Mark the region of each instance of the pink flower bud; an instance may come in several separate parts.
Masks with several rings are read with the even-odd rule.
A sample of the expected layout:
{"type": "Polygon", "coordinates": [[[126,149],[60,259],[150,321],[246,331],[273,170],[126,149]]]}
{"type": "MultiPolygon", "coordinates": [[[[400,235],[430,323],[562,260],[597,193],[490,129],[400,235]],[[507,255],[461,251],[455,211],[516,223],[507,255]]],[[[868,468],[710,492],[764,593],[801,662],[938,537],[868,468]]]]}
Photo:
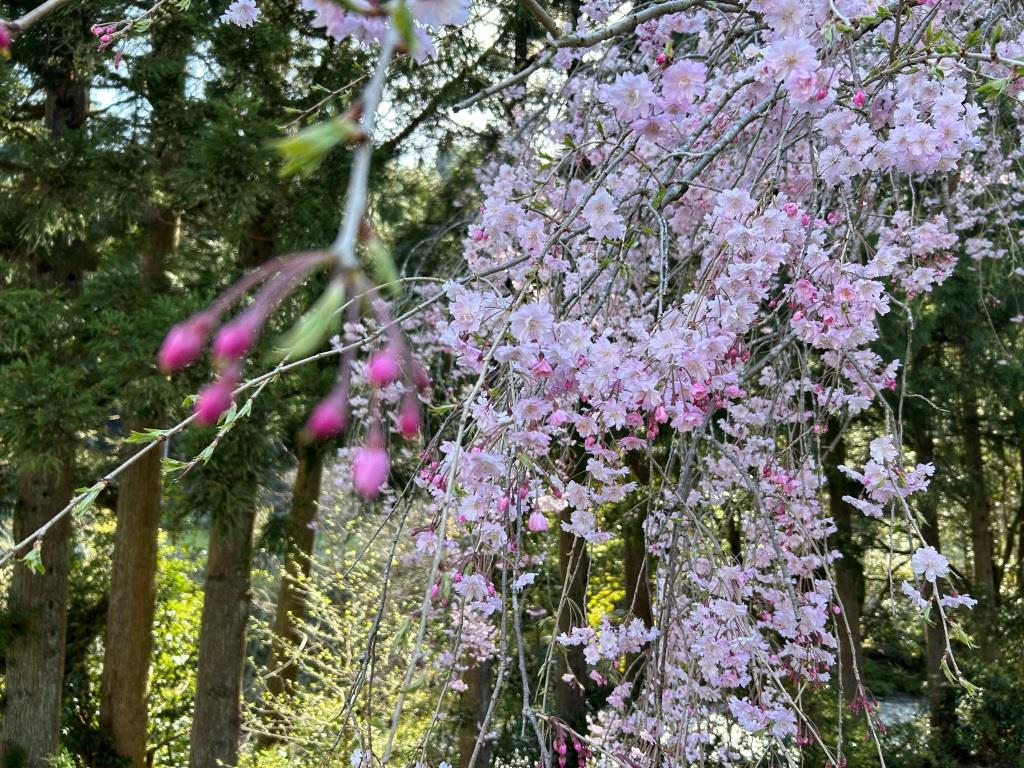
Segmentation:
{"type": "Polygon", "coordinates": [[[499,499],[497,507],[499,512],[503,513],[507,511],[510,505],[510,499],[508,495],[504,495],[499,499]]]}
{"type": "Polygon", "coordinates": [[[251,346],[255,338],[258,320],[247,313],[222,327],[218,333],[213,345],[213,350],[215,357],[221,360],[238,360],[242,358],[251,346]]]}
{"type": "Polygon", "coordinates": [[[195,404],[194,411],[197,423],[203,426],[211,426],[216,424],[221,415],[231,406],[233,399],[232,393],[233,385],[230,380],[220,379],[206,386],[201,392],[195,404]]]}
{"type": "Polygon", "coordinates": [[[367,367],[367,376],[372,385],[379,388],[386,386],[396,380],[400,373],[399,363],[393,352],[389,348],[372,354],[367,367]]]}
{"type": "Polygon", "coordinates": [[[546,516],[538,510],[534,510],[528,518],[527,527],[530,532],[543,532],[548,530],[549,526],[546,516]]]}
{"type": "Polygon", "coordinates": [[[539,378],[549,378],[553,373],[552,365],[545,359],[541,357],[534,365],[532,369],[533,373],[539,378]]]}
{"type": "Polygon", "coordinates": [[[411,366],[410,376],[414,385],[421,390],[425,390],[429,388],[431,383],[429,375],[423,367],[417,363],[413,362],[411,366]]]}
{"type": "Polygon", "coordinates": [[[161,346],[158,356],[158,363],[161,370],[168,373],[184,368],[192,362],[200,355],[205,336],[202,323],[191,320],[172,327],[161,346]]]}
{"type": "Polygon", "coordinates": [[[655,62],[659,67],[665,65],[668,60],[667,54],[663,52],[658,53],[655,58],[655,62]]]}
{"type": "Polygon", "coordinates": [[[857,90],[854,95],[852,100],[854,105],[858,107],[862,107],[866,101],[866,93],[862,90],[857,90]]]}
{"type": "Polygon", "coordinates": [[[422,426],[422,422],[419,405],[414,397],[407,395],[403,400],[400,412],[398,416],[398,422],[399,430],[402,436],[407,439],[414,437],[420,430],[422,426]]]}
{"type": "Polygon", "coordinates": [[[440,584],[434,583],[431,589],[431,599],[436,599],[440,592],[440,584]]]}
{"type": "Polygon", "coordinates": [[[0,23],[0,56],[5,58],[8,57],[12,41],[12,37],[8,28],[5,24],[0,23]]]}
{"type": "Polygon", "coordinates": [[[370,499],[375,499],[386,481],[389,473],[389,457],[387,452],[384,448],[374,444],[372,437],[370,442],[359,449],[354,460],[353,467],[354,484],[357,491],[363,496],[370,499]]]}
{"type": "Polygon", "coordinates": [[[320,402],[313,410],[308,421],[306,428],[310,436],[315,440],[325,440],[338,434],[344,430],[346,425],[346,404],[339,394],[331,394],[320,402]]]}

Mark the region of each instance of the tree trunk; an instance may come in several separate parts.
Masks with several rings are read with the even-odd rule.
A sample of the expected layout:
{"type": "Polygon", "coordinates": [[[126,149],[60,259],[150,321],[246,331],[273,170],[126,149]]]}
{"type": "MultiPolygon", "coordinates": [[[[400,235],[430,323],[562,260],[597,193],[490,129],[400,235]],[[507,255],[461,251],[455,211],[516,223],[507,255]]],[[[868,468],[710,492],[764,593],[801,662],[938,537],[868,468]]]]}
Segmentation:
{"type": "MultiPolygon", "coordinates": [[[[15,564],[8,593],[8,611],[18,630],[6,649],[5,714],[3,726],[3,765],[31,768],[48,768],[51,760],[59,751],[67,609],[71,517],[65,515],[41,540],[40,558],[44,572],[38,574],[22,563],[15,564]]],[[[73,486],[73,463],[66,457],[54,468],[24,471],[18,479],[13,535],[16,541],[20,541],[51,519],[71,497],[73,486]]]]}
{"type": "Polygon", "coordinates": [[[856,493],[851,480],[836,467],[845,462],[845,443],[841,439],[835,448],[832,464],[827,471],[830,512],[836,526],[835,547],[843,556],[835,563],[836,588],[842,612],[836,623],[839,642],[839,678],[845,699],[851,701],[866,694],[857,678],[863,679],[863,653],[861,627],[861,617],[865,592],[864,574],[860,548],[856,544],[853,533],[854,510],[842,497],[856,493]]]}
{"type": "MultiPolygon", "coordinates": [[[[574,627],[586,626],[586,595],[589,575],[590,559],[585,540],[563,529],[559,532],[559,560],[562,582],[565,586],[566,600],[556,619],[559,634],[571,632],[574,627]]],[[[563,723],[579,733],[584,733],[586,729],[586,664],[583,649],[580,645],[556,649],[555,694],[555,715],[563,723]],[[569,674],[573,676],[571,680],[562,679],[569,674]]],[[[567,768],[575,768],[578,764],[570,737],[568,741],[567,768]]],[[[561,512],[561,521],[567,523],[571,522],[571,510],[567,508],[561,512]]]]}
{"type": "Polygon", "coordinates": [[[285,557],[281,573],[273,632],[272,671],[267,683],[269,692],[276,696],[289,693],[294,685],[298,668],[292,657],[301,640],[300,628],[305,620],[307,608],[304,593],[299,585],[309,576],[316,532],[311,526],[317,516],[324,456],[323,452],[316,447],[307,446],[298,448],[298,462],[286,532],[287,537],[285,557]]]}
{"type": "MultiPolygon", "coordinates": [[[[197,682],[191,735],[190,768],[215,768],[236,765],[241,731],[241,698],[245,656],[246,627],[251,603],[250,584],[254,526],[256,513],[256,488],[259,475],[255,455],[261,449],[253,443],[262,439],[261,427],[249,418],[235,425],[229,438],[219,446],[208,469],[211,475],[220,474],[211,518],[197,669],[197,682]]],[[[252,267],[269,259],[275,249],[276,219],[270,209],[248,222],[239,245],[239,262],[245,267],[252,267]]]]}
{"type": "MultiPolygon", "coordinates": [[[[468,687],[462,694],[459,716],[458,745],[459,751],[458,768],[468,768],[480,734],[480,727],[486,716],[491,695],[490,686],[492,662],[488,661],[479,662],[465,672],[462,678],[468,687]]],[[[485,768],[490,765],[490,743],[482,740],[474,767],[485,768]]]]}
{"type": "Polygon", "coordinates": [[[991,522],[991,502],[984,473],[984,465],[980,419],[976,397],[972,389],[967,391],[965,398],[962,422],[964,445],[964,468],[969,480],[968,512],[971,535],[973,565],[972,596],[979,601],[974,610],[975,634],[983,659],[990,662],[997,657],[996,621],[997,595],[995,587],[994,550],[991,522]]]}
{"type": "MultiPolygon", "coordinates": [[[[161,501],[162,474],[159,449],[154,449],[124,473],[119,494],[101,689],[100,723],[118,754],[131,760],[132,768],[145,766],[147,747],[147,691],[151,656],[161,501]]],[[[185,91],[187,57],[194,43],[189,30],[172,25],[155,25],[151,30],[152,50],[148,69],[144,70],[144,91],[152,109],[150,139],[155,171],[155,184],[159,189],[167,188],[167,178],[178,158],[185,91]]],[[[151,201],[142,212],[141,223],[146,239],[139,262],[139,287],[151,296],[165,288],[167,260],[179,247],[181,215],[169,204],[151,201]]],[[[160,427],[163,419],[158,406],[135,404],[124,420],[133,428],[160,427]]]]}
{"type": "MultiPolygon", "coordinates": [[[[954,728],[956,724],[954,691],[941,668],[946,649],[944,631],[938,621],[924,622],[926,653],[926,675],[930,725],[936,745],[952,745],[956,742],[954,728]]],[[[915,497],[918,511],[925,522],[920,529],[926,544],[941,552],[941,542],[937,503],[934,491],[930,490],[915,497]]],[[[934,462],[934,443],[926,424],[922,424],[919,419],[911,419],[911,429],[907,432],[920,463],[934,462]]],[[[945,592],[947,583],[941,579],[936,583],[939,589],[945,592]]],[[[951,751],[944,746],[936,748],[937,755],[951,751]]]]}
{"type": "Polygon", "coordinates": [[[100,724],[110,737],[114,748],[119,755],[130,759],[132,768],[144,768],[147,742],[147,687],[151,655],[161,498],[161,453],[154,448],[123,473],[118,494],[117,515],[101,688],[100,724]]]}
{"type": "MultiPolygon", "coordinates": [[[[59,751],[68,596],[69,552],[72,524],[70,514],[54,525],[39,542],[43,573],[35,573],[23,564],[16,564],[9,585],[7,610],[12,618],[19,622],[19,631],[6,648],[5,706],[1,749],[4,765],[46,768],[59,751]]],[[[19,473],[12,533],[19,542],[53,517],[70,500],[74,486],[73,436],[56,434],[48,436],[55,448],[49,455],[50,465],[26,469],[19,473]]],[[[89,82],[81,77],[70,60],[65,59],[56,66],[46,94],[45,124],[51,138],[55,140],[83,126],[89,111],[89,82]]],[[[51,286],[59,286],[71,292],[78,291],[86,259],[68,258],[49,265],[44,261],[36,266],[41,278],[51,286]]],[[[71,257],[86,256],[77,242],[68,250],[71,257]]]]}
{"type": "Polygon", "coordinates": [[[224,510],[211,522],[199,645],[195,704],[191,734],[190,768],[214,768],[237,765],[241,720],[240,704],[245,656],[245,634],[250,606],[250,569],[253,543],[252,539],[256,508],[254,498],[237,502],[232,509],[224,510]]]}

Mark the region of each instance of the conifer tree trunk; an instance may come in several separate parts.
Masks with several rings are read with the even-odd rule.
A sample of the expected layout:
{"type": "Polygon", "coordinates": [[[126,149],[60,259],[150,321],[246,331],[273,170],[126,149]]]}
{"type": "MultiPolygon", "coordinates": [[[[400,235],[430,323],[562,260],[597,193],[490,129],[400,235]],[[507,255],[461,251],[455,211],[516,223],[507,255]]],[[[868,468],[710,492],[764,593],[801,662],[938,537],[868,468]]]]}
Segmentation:
{"type": "MultiPolygon", "coordinates": [[[[67,516],[51,528],[40,542],[43,573],[34,573],[25,565],[17,564],[12,573],[7,606],[11,618],[19,621],[18,631],[6,648],[5,704],[1,748],[4,764],[38,768],[46,768],[59,751],[67,613],[71,518],[67,516]]],[[[12,534],[18,542],[52,518],[70,499],[74,486],[73,436],[56,434],[48,436],[54,447],[47,457],[37,457],[38,465],[19,472],[12,534]]],[[[82,127],[89,111],[89,88],[70,60],[64,60],[55,70],[46,91],[45,126],[54,141],[82,127]]],[[[73,292],[79,290],[83,265],[78,252],[78,244],[72,244],[66,259],[40,267],[39,282],[73,292]]]]}
{"type": "Polygon", "coordinates": [[[849,504],[843,500],[843,496],[856,494],[852,481],[836,468],[845,461],[845,443],[841,440],[837,443],[833,456],[833,462],[828,471],[828,485],[830,513],[836,525],[835,548],[843,555],[835,564],[836,589],[843,613],[837,620],[839,647],[840,681],[845,699],[851,701],[864,694],[858,682],[858,673],[863,679],[863,648],[861,628],[861,618],[865,589],[864,575],[860,549],[856,546],[853,535],[853,517],[855,513],[849,504]]]}
{"type": "MultiPolygon", "coordinates": [[[[489,660],[477,663],[463,674],[462,679],[468,687],[462,694],[459,709],[458,744],[458,768],[469,768],[470,763],[480,734],[480,726],[484,721],[490,703],[492,664],[489,660]]],[[[475,768],[485,768],[490,765],[490,743],[486,740],[481,742],[475,763],[475,768]]]]}
{"type": "MultiPolygon", "coordinates": [[[[162,483],[160,452],[156,448],[125,471],[120,484],[101,688],[100,723],[118,754],[131,760],[132,768],[144,767],[147,747],[147,691],[151,656],[162,483]]],[[[176,159],[175,146],[181,139],[179,126],[184,98],[186,56],[193,42],[189,32],[168,24],[153,27],[151,52],[146,73],[146,94],[152,109],[151,138],[158,182],[168,175],[176,159]]],[[[180,215],[169,205],[152,201],[145,207],[141,222],[145,237],[139,268],[141,292],[152,294],[162,289],[166,281],[167,258],[177,250],[180,236],[180,215]]],[[[143,407],[140,412],[124,419],[133,430],[161,426],[162,414],[157,406],[143,407]]]]}
{"type": "MultiPolygon", "coordinates": [[[[585,540],[572,533],[560,528],[559,537],[559,562],[561,575],[566,594],[565,602],[557,618],[557,629],[559,634],[571,632],[573,628],[586,625],[586,597],[590,565],[590,559],[585,540]]],[[[585,684],[587,673],[583,646],[576,645],[564,648],[556,648],[556,658],[554,688],[555,692],[555,714],[558,719],[579,733],[586,732],[586,695],[585,684]],[[564,679],[571,674],[573,679],[564,679]]],[[[575,768],[578,763],[570,738],[568,741],[567,768],[575,768]]],[[[567,508],[561,512],[561,522],[571,523],[571,510],[567,508]]]]}
{"type": "Polygon", "coordinates": [[[198,657],[195,703],[191,733],[190,768],[213,768],[237,765],[241,721],[240,707],[245,656],[245,632],[250,610],[250,574],[256,506],[254,493],[251,499],[238,499],[226,509],[217,510],[210,528],[198,657]]]}
{"type": "Polygon", "coordinates": [[[315,446],[303,446],[298,449],[298,463],[286,533],[287,537],[286,552],[280,580],[273,632],[273,657],[271,665],[272,673],[267,682],[271,694],[279,695],[289,691],[295,681],[298,667],[290,659],[301,638],[298,628],[304,621],[307,609],[304,594],[298,586],[309,574],[315,539],[315,531],[311,526],[317,515],[324,457],[322,450],[315,446]]]}
{"type": "Polygon", "coordinates": [[[159,526],[161,507],[161,452],[155,448],[141,458],[122,475],[117,502],[117,524],[115,536],[101,688],[100,721],[118,754],[131,760],[131,768],[142,768],[145,764],[147,740],[147,685],[151,657],[159,526]]]}
{"type": "MultiPolygon", "coordinates": [[[[208,470],[213,475],[219,475],[217,493],[211,517],[198,655],[196,692],[191,733],[189,768],[214,768],[236,765],[241,731],[241,697],[245,660],[246,630],[251,604],[251,566],[257,495],[258,470],[254,459],[264,427],[249,418],[237,424],[215,453],[208,470]]],[[[271,210],[250,221],[243,234],[239,248],[239,261],[245,267],[252,267],[265,261],[273,255],[276,239],[276,221],[271,210]]]]}
{"type": "MultiPolygon", "coordinates": [[[[71,518],[66,516],[42,538],[40,554],[43,572],[35,573],[26,565],[18,563],[14,567],[8,594],[8,610],[16,630],[7,648],[5,684],[5,713],[3,727],[3,765],[31,768],[49,768],[49,760],[59,752],[66,626],[71,518]]],[[[24,471],[18,479],[13,531],[14,538],[20,541],[51,519],[67,502],[73,491],[73,465],[69,457],[63,457],[57,466],[24,471]]]]}
{"type": "MultiPolygon", "coordinates": [[[[956,740],[954,731],[956,726],[954,690],[942,671],[941,665],[946,651],[944,630],[938,621],[925,622],[926,662],[926,675],[929,710],[929,719],[934,741],[938,746],[937,753],[951,753],[947,746],[955,744],[956,740]]],[[[925,522],[921,529],[926,544],[941,552],[941,540],[935,490],[930,490],[916,497],[917,509],[925,522]]],[[[910,420],[909,437],[919,462],[926,463],[934,461],[934,442],[924,417],[910,420]]],[[[940,590],[946,591],[947,587],[945,580],[940,580],[936,583],[940,590]]],[[[927,592],[924,597],[931,598],[927,592]]]]}
{"type": "Polygon", "coordinates": [[[997,654],[997,643],[995,635],[995,616],[997,597],[995,585],[994,548],[991,524],[992,507],[985,477],[980,418],[976,396],[972,388],[967,390],[965,397],[962,418],[962,431],[964,443],[964,468],[969,480],[968,513],[971,535],[973,572],[972,591],[979,604],[973,609],[976,629],[975,637],[985,661],[993,661],[997,654]]]}

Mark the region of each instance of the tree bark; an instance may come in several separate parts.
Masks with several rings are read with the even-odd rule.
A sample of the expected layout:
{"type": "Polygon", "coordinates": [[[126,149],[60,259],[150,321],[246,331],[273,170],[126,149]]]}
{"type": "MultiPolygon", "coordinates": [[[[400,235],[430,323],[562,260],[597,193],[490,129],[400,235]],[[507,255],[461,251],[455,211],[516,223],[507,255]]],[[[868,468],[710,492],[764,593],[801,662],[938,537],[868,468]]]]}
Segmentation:
{"type": "MultiPolygon", "coordinates": [[[[70,516],[65,516],[39,541],[43,573],[34,573],[26,565],[16,564],[9,587],[7,609],[12,618],[20,621],[20,631],[10,642],[6,651],[5,704],[1,749],[4,765],[46,768],[59,751],[68,596],[69,553],[72,525],[70,516]]],[[[71,497],[74,486],[73,436],[55,434],[47,436],[55,448],[48,455],[49,464],[21,470],[18,478],[13,527],[14,541],[21,541],[58,513],[71,497]]],[[[44,120],[51,139],[56,140],[83,126],[89,111],[89,82],[76,71],[73,61],[63,59],[47,87],[44,120]]],[[[45,259],[35,266],[43,283],[73,292],[78,291],[88,255],[77,242],[70,247],[72,257],[48,264],[45,259]]]]}
{"type": "Polygon", "coordinates": [[[962,417],[962,425],[964,445],[964,467],[969,481],[968,512],[971,536],[973,572],[972,587],[973,597],[979,601],[974,610],[976,637],[983,659],[991,663],[997,656],[996,619],[997,598],[994,563],[994,548],[991,521],[992,507],[985,477],[980,418],[976,396],[970,388],[966,393],[962,417]]]}
{"type": "MultiPolygon", "coordinates": [[[[926,676],[930,725],[935,743],[939,745],[950,745],[949,750],[941,746],[936,753],[950,752],[956,741],[954,731],[956,723],[954,690],[942,670],[942,662],[946,649],[944,631],[937,620],[924,623],[926,654],[926,676]]],[[[924,521],[921,530],[925,543],[941,552],[941,539],[935,491],[930,490],[916,497],[917,508],[924,521]]],[[[926,463],[933,462],[935,457],[934,442],[926,424],[921,423],[921,419],[910,419],[911,427],[908,434],[919,462],[926,463]]],[[[939,589],[945,592],[947,583],[941,579],[936,583],[939,589]]]]}
{"type": "Polygon", "coordinates": [[[840,440],[835,449],[832,463],[827,472],[830,512],[836,526],[835,547],[843,556],[835,563],[836,590],[842,613],[837,622],[839,641],[839,678],[845,699],[851,701],[865,694],[857,678],[863,676],[863,649],[861,629],[861,618],[865,592],[864,575],[860,549],[856,544],[853,534],[854,511],[842,496],[856,494],[851,481],[837,467],[845,461],[845,442],[840,440]]]}
{"type": "MultiPolygon", "coordinates": [[[[573,628],[586,625],[586,597],[590,565],[590,559],[585,540],[561,528],[559,535],[559,565],[566,598],[557,618],[558,634],[571,633],[573,628]]],[[[555,715],[563,723],[579,733],[586,732],[586,665],[583,648],[578,645],[556,650],[555,691],[555,715]],[[569,674],[573,675],[571,680],[562,679],[569,674]]],[[[567,768],[576,768],[578,763],[571,739],[568,739],[567,768]]],[[[571,522],[571,510],[567,507],[560,515],[561,521],[567,523],[571,522]]]]}
{"type": "Polygon", "coordinates": [[[101,688],[100,725],[109,735],[116,753],[130,759],[132,768],[145,767],[147,739],[147,687],[153,640],[152,636],[161,502],[161,455],[159,450],[151,450],[123,474],[118,494],[117,515],[101,688]]]}
{"type": "MultiPolygon", "coordinates": [[[[241,700],[245,655],[246,628],[251,604],[250,584],[254,526],[256,513],[256,489],[259,472],[254,455],[259,449],[251,442],[261,440],[260,426],[248,419],[234,427],[229,438],[219,446],[208,470],[211,474],[221,473],[211,517],[197,668],[197,683],[191,735],[190,768],[214,768],[236,765],[241,731],[241,700]]],[[[250,221],[244,230],[239,247],[239,262],[245,267],[252,267],[269,259],[275,249],[277,224],[272,210],[268,209],[250,221]]]]}
{"type": "MultiPolygon", "coordinates": [[[[459,716],[458,745],[459,751],[458,768],[468,768],[480,734],[480,726],[486,716],[491,694],[490,687],[492,662],[488,661],[479,662],[465,672],[462,678],[468,687],[462,694],[459,716]]],[[[490,742],[482,741],[474,768],[485,768],[490,765],[490,742]]]]}
{"type": "MultiPolygon", "coordinates": [[[[154,614],[162,483],[162,473],[159,450],[153,450],[124,473],[118,497],[117,516],[101,688],[100,726],[108,735],[116,753],[131,760],[131,768],[144,768],[147,753],[148,717],[147,691],[152,649],[152,625],[154,614]]],[[[179,125],[185,93],[186,60],[194,41],[187,30],[159,24],[151,30],[152,52],[144,67],[145,94],[152,108],[151,149],[155,162],[155,180],[158,187],[167,187],[166,179],[178,157],[176,150],[181,138],[179,125]]],[[[181,215],[169,204],[151,201],[142,212],[141,223],[146,239],[139,262],[139,280],[141,291],[153,295],[166,285],[167,259],[179,248],[181,215]]],[[[151,405],[134,405],[134,416],[125,416],[125,422],[135,429],[161,426],[161,408],[151,405]]]]}
{"type": "Polygon", "coordinates": [[[277,696],[289,692],[294,685],[298,667],[291,658],[301,639],[299,628],[304,622],[307,609],[304,593],[298,585],[309,577],[316,533],[311,525],[317,516],[324,456],[323,452],[313,445],[298,449],[298,462],[290,511],[286,526],[286,551],[281,574],[273,631],[272,673],[267,681],[268,691],[277,696]]]}
{"type": "Polygon", "coordinates": [[[230,510],[221,510],[211,523],[199,644],[195,705],[191,733],[190,768],[214,768],[237,765],[241,720],[240,706],[245,655],[245,632],[250,610],[250,569],[253,544],[252,540],[256,506],[253,499],[238,501],[230,510]]]}
{"type": "MultiPolygon", "coordinates": [[[[65,515],[41,540],[40,556],[44,572],[36,573],[20,562],[15,565],[8,593],[8,611],[18,630],[7,648],[5,686],[5,714],[3,726],[3,765],[30,768],[49,768],[49,762],[59,751],[67,609],[71,518],[65,515]]],[[[18,479],[13,531],[15,540],[20,541],[52,518],[71,497],[73,486],[73,463],[66,456],[54,467],[24,471],[18,479]]]]}

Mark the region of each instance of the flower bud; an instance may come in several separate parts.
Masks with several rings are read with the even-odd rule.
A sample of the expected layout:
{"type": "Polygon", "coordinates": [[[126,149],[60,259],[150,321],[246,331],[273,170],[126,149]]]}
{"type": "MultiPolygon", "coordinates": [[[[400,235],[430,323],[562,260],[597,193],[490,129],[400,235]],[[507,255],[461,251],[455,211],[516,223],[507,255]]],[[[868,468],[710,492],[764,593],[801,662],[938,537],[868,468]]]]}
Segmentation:
{"type": "Polygon", "coordinates": [[[162,344],[158,354],[158,363],[161,370],[167,373],[179,370],[190,364],[200,355],[205,336],[201,323],[191,320],[172,327],[162,344]]]}
{"type": "Polygon", "coordinates": [[[398,416],[398,424],[400,433],[404,438],[409,439],[415,436],[420,430],[422,426],[422,422],[419,405],[414,397],[407,395],[403,400],[400,412],[398,416]]]}
{"type": "Polygon", "coordinates": [[[221,415],[230,407],[233,401],[232,390],[233,386],[231,381],[220,379],[206,386],[201,392],[195,404],[194,411],[197,423],[203,426],[211,426],[216,424],[221,415]]]}
{"type": "Polygon", "coordinates": [[[372,354],[367,367],[367,377],[373,386],[379,388],[386,386],[396,380],[400,373],[399,363],[393,352],[389,349],[385,349],[372,354]]]}
{"type": "Polygon", "coordinates": [[[421,390],[425,390],[429,388],[431,383],[429,375],[423,367],[417,363],[414,362],[411,364],[410,377],[414,385],[421,390]]]}
{"type": "Polygon", "coordinates": [[[247,313],[223,326],[218,333],[213,345],[214,356],[221,360],[238,360],[242,358],[254,342],[259,320],[247,313]]]}
{"type": "Polygon", "coordinates": [[[12,38],[9,30],[7,26],[0,21],[0,57],[5,58],[9,57],[12,38]]]}
{"type": "Polygon", "coordinates": [[[860,107],[864,106],[866,99],[866,93],[862,90],[857,90],[854,95],[852,100],[854,105],[860,107]]]}
{"type": "Polygon", "coordinates": [[[333,393],[317,404],[311,414],[306,426],[307,431],[314,440],[325,440],[338,434],[344,430],[346,425],[346,404],[340,395],[333,393]]]}
{"type": "Polygon", "coordinates": [[[389,473],[389,457],[387,451],[371,442],[360,448],[356,455],[353,465],[354,484],[357,491],[363,496],[370,499],[375,499],[386,481],[389,473]]]}
{"type": "Polygon", "coordinates": [[[534,510],[528,518],[527,527],[529,531],[534,533],[547,531],[549,527],[548,521],[545,515],[538,510],[534,510]]]}

